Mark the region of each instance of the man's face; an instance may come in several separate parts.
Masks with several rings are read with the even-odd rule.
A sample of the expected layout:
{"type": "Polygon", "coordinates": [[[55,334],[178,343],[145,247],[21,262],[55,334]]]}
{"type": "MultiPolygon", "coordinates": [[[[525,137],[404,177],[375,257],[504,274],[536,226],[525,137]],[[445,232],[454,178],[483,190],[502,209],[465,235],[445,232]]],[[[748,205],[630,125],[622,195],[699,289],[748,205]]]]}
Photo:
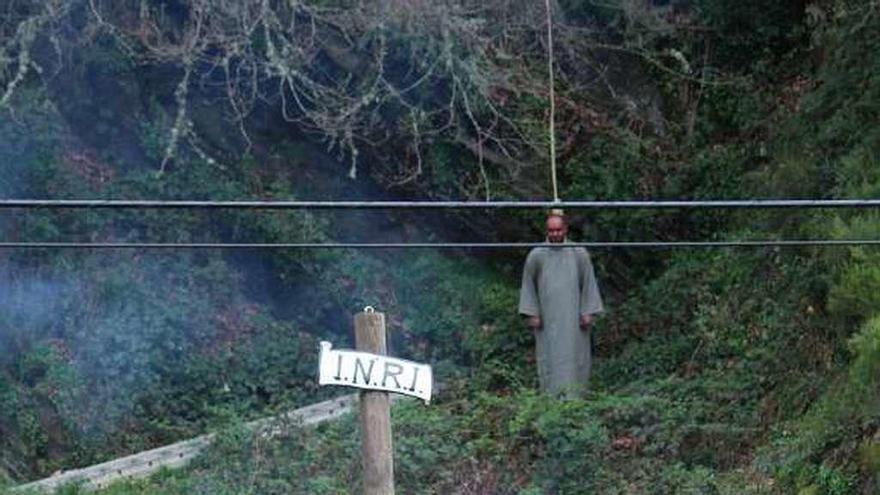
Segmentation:
{"type": "Polygon", "coordinates": [[[547,238],[550,243],[560,243],[565,240],[567,233],[567,226],[563,218],[556,216],[551,216],[547,218],[546,227],[547,238]]]}

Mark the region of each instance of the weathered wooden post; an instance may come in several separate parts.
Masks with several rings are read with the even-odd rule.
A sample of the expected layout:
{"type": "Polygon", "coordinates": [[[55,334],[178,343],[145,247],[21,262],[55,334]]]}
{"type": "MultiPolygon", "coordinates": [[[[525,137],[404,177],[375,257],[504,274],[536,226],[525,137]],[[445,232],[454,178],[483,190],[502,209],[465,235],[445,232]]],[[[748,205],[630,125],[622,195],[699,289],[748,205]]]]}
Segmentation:
{"type": "Polygon", "coordinates": [[[368,307],[354,316],[354,322],[357,351],[333,349],[332,343],[325,341],[320,342],[318,381],[319,385],[333,385],[358,388],[362,390],[360,394],[360,420],[362,435],[362,458],[365,495],[394,495],[393,470],[393,453],[391,435],[389,392],[420,398],[427,404],[431,399],[433,387],[433,373],[429,365],[387,356],[384,313],[375,312],[372,307],[368,307]]]}
{"type": "MultiPolygon", "coordinates": [[[[362,390],[360,394],[360,418],[362,441],[364,495],[394,495],[392,435],[391,430],[389,393],[382,391],[362,390]]],[[[356,350],[381,355],[387,355],[385,321],[384,314],[369,307],[362,312],[356,314],[354,319],[356,350]]],[[[373,375],[372,370],[367,375],[373,375]]]]}

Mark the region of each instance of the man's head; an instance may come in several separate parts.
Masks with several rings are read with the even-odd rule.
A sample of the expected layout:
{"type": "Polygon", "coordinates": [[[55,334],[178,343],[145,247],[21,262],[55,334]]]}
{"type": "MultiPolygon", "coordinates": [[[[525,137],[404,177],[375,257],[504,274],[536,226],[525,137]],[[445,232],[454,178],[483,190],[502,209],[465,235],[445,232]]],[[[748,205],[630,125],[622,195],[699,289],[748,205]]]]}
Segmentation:
{"type": "Polygon", "coordinates": [[[551,243],[560,243],[564,241],[567,235],[568,230],[566,221],[564,215],[551,212],[546,221],[546,230],[547,240],[551,243]]]}

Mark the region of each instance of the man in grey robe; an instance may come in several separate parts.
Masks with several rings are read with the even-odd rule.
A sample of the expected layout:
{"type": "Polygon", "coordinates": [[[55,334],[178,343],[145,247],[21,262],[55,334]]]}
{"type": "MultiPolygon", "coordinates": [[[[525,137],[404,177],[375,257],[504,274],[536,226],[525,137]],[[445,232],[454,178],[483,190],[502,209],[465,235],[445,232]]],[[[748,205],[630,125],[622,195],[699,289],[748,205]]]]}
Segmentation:
{"type": "Polygon", "coordinates": [[[566,247],[567,237],[567,223],[561,211],[553,210],[546,220],[547,245],[531,249],[524,266],[518,312],[526,317],[526,323],[534,332],[536,343],[536,353],[539,381],[542,391],[557,396],[568,398],[580,397],[587,391],[591,369],[590,331],[596,314],[603,312],[603,304],[588,251],[581,247],[566,247]]]}

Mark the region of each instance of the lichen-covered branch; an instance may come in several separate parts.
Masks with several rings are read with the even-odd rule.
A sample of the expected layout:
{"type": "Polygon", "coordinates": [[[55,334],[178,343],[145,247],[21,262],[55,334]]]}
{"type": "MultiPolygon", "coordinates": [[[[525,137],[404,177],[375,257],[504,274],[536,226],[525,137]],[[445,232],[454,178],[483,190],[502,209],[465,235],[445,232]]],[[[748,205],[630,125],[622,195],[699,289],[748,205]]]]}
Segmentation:
{"type": "MultiPolygon", "coordinates": [[[[421,175],[422,147],[429,142],[476,143],[461,149],[471,151],[480,175],[484,197],[490,196],[489,181],[516,176],[524,166],[543,167],[547,150],[547,105],[545,14],[543,3],[521,0],[377,0],[350,4],[301,0],[180,0],[172,9],[167,3],[142,0],[14,0],[25,19],[0,25],[0,33],[7,33],[0,54],[0,103],[7,104],[16,88],[25,81],[33,65],[28,54],[35,38],[61,29],[56,21],[67,11],[76,7],[81,43],[91,43],[103,33],[116,41],[121,51],[135,63],[184,73],[173,92],[174,116],[159,170],[164,171],[181,145],[180,137],[197,131],[187,113],[188,99],[196,87],[220,86],[227,101],[225,110],[250,149],[248,119],[257,107],[268,106],[350,162],[349,177],[357,177],[359,158],[388,149],[410,150],[411,163],[379,178],[389,184],[411,183],[421,175]],[[416,175],[400,174],[400,170],[414,170],[416,175]]],[[[700,86],[711,83],[687,50],[651,41],[678,27],[664,9],[627,1],[620,4],[620,23],[601,26],[588,20],[571,21],[554,1],[557,87],[556,103],[560,112],[559,144],[571,143],[595,127],[563,124],[584,114],[633,113],[625,71],[638,71],[637,64],[700,86]]]]}

